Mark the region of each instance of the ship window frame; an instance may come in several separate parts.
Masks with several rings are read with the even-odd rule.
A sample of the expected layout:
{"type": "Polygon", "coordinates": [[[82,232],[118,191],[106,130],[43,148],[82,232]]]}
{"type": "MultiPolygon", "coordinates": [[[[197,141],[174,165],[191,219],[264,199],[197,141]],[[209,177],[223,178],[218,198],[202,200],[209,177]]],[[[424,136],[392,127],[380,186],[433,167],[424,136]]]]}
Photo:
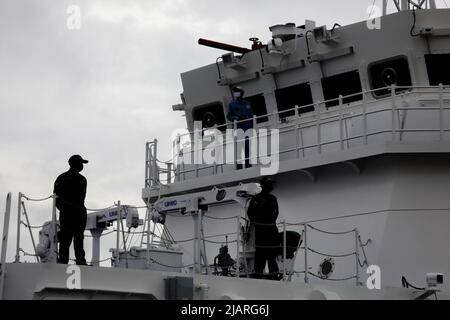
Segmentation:
{"type": "MultiPolygon", "coordinates": [[[[428,79],[428,82],[430,86],[439,86],[440,83],[432,84],[430,73],[430,69],[431,67],[429,64],[432,62],[427,58],[430,57],[430,58],[433,56],[448,56],[450,61],[450,52],[436,52],[434,53],[428,53],[424,54],[425,65],[426,67],[428,79]]],[[[442,82],[442,85],[445,86],[449,86],[450,84],[450,74],[449,77],[448,83],[446,83],[442,82]]],[[[434,77],[436,77],[436,74],[434,74],[434,77]]]]}
{"type": "Polygon", "coordinates": [[[362,80],[361,73],[360,69],[356,67],[356,68],[347,69],[347,71],[345,71],[327,76],[322,77],[321,80],[322,91],[325,102],[326,100],[325,106],[327,110],[331,108],[338,107],[339,105],[339,96],[331,98],[328,98],[326,93],[329,89],[325,90],[331,85],[329,83],[325,88],[324,82],[331,78],[340,76],[342,77],[346,74],[356,74],[358,77],[358,82],[359,86],[355,92],[347,94],[342,94],[343,97],[351,95],[351,97],[343,98],[343,104],[349,104],[358,102],[363,100],[363,85],[362,80]]]}
{"type": "Polygon", "coordinates": [[[403,92],[411,91],[412,90],[413,82],[412,71],[410,62],[407,55],[401,54],[402,55],[398,55],[379,60],[374,61],[368,64],[367,69],[367,75],[369,82],[370,89],[372,97],[376,99],[382,99],[390,96],[391,95],[391,91],[390,89],[388,93],[382,94],[376,94],[377,89],[378,90],[382,90],[381,88],[375,89],[373,84],[373,80],[370,71],[373,66],[374,65],[383,63],[402,58],[406,61],[409,73],[410,84],[410,88],[396,89],[395,92],[397,94],[403,92]]]}
{"type": "Polygon", "coordinates": [[[308,94],[310,98],[310,103],[300,105],[296,105],[299,107],[299,116],[315,111],[314,99],[313,95],[310,81],[302,81],[300,82],[296,82],[281,88],[277,88],[274,92],[275,100],[276,104],[277,112],[280,118],[284,119],[286,118],[295,116],[295,109],[294,111],[295,104],[289,108],[280,110],[279,100],[276,93],[282,90],[287,90],[291,89],[295,87],[305,86],[305,88],[301,88],[302,90],[309,89],[308,94]],[[308,110],[301,112],[302,107],[307,107],[305,106],[309,106],[308,110]],[[309,109],[312,108],[312,110],[309,109]]]}
{"type": "Polygon", "coordinates": [[[218,108],[220,107],[222,111],[223,117],[223,122],[222,124],[211,127],[212,128],[203,127],[203,123],[202,125],[202,129],[203,131],[216,128],[221,131],[225,131],[227,128],[228,124],[226,118],[226,113],[224,107],[224,103],[221,101],[214,101],[212,102],[196,106],[191,109],[192,123],[194,124],[195,121],[204,121],[202,120],[196,120],[195,117],[195,113],[200,109],[206,109],[215,106],[218,108]]]}
{"type": "Polygon", "coordinates": [[[257,93],[249,95],[244,95],[243,99],[249,102],[254,116],[259,117],[256,119],[257,124],[267,122],[269,121],[267,107],[266,99],[264,91],[259,93],[257,93]],[[262,97],[262,99],[264,103],[264,109],[265,113],[263,112],[262,114],[258,114],[255,111],[254,103],[253,105],[250,100],[255,97],[262,97]]]}

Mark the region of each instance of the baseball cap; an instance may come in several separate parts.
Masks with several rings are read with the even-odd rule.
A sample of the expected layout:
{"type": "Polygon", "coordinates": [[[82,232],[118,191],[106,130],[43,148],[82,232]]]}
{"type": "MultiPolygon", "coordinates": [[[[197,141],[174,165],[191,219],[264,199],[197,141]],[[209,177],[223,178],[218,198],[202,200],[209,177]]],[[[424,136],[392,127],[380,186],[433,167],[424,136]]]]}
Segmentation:
{"type": "Polygon", "coordinates": [[[276,182],[269,177],[266,176],[264,177],[260,180],[260,185],[268,185],[273,184],[276,182]]]}
{"type": "Polygon", "coordinates": [[[80,155],[72,155],[69,159],[69,161],[68,159],[69,164],[74,163],[84,163],[84,164],[88,163],[88,160],[83,159],[80,155]]]}

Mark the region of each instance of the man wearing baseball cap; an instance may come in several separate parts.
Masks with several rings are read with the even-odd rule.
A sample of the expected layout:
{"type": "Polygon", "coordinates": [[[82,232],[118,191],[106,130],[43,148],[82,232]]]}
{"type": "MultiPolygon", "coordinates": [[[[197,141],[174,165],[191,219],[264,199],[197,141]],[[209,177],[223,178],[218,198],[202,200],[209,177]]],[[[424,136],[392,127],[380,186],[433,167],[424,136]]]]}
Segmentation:
{"type": "Polygon", "coordinates": [[[267,262],[269,271],[268,279],[275,280],[280,280],[280,275],[278,265],[276,260],[278,241],[278,229],[276,223],[279,213],[277,198],[272,194],[274,182],[270,177],[263,177],[260,181],[262,192],[252,197],[247,212],[248,217],[254,227],[255,237],[255,265],[254,263],[255,278],[263,278],[263,273],[267,262]]]}
{"type": "Polygon", "coordinates": [[[86,225],[87,213],[86,208],[84,203],[86,195],[87,185],[87,181],[85,177],[79,173],[83,170],[83,165],[89,162],[78,155],[74,155],[69,158],[68,162],[70,167],[68,171],[59,175],[54,184],[54,192],[57,196],[56,201],[56,206],[60,212],[60,230],[58,233],[59,248],[58,255],[58,263],[67,264],[69,260],[69,249],[73,239],[77,265],[86,265],[85,252],[83,247],[84,233],[86,225]]]}

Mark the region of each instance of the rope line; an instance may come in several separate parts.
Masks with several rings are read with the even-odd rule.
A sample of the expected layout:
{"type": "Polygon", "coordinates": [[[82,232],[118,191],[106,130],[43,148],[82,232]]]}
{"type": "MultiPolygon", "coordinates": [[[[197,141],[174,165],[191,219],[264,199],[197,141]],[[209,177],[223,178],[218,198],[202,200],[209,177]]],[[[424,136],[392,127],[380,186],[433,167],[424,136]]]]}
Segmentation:
{"type": "Polygon", "coordinates": [[[347,254],[339,254],[341,255],[335,254],[328,254],[317,251],[309,247],[308,246],[308,250],[314,253],[325,256],[330,257],[335,257],[339,258],[351,256],[356,254],[356,252],[354,252],[347,254]]]}
{"type": "Polygon", "coordinates": [[[203,217],[208,218],[214,220],[233,220],[231,219],[235,220],[236,219],[235,215],[234,217],[214,217],[206,215],[203,215],[203,217]]]}
{"type": "Polygon", "coordinates": [[[44,201],[50,199],[54,197],[54,195],[53,194],[47,197],[43,198],[32,198],[27,196],[23,194],[22,193],[22,197],[29,201],[38,202],[44,201]]]}
{"type": "MultiPolygon", "coordinates": [[[[24,257],[25,256],[37,257],[39,255],[29,253],[27,252],[21,248],[18,250],[23,253],[24,257]]],[[[89,264],[98,263],[104,262],[113,259],[111,258],[112,257],[96,261],[90,261],[89,264]]],[[[74,262],[76,262],[76,259],[73,259],[69,257],[68,260],[74,262]]],[[[58,254],[57,251],[56,254],[58,254]]]]}
{"type": "Polygon", "coordinates": [[[46,226],[46,223],[42,225],[34,226],[36,225],[29,225],[23,221],[21,219],[21,224],[23,224],[26,228],[37,229],[42,228],[45,224],[46,226]]]}
{"type": "Polygon", "coordinates": [[[357,275],[351,276],[352,277],[342,278],[328,278],[322,277],[312,272],[308,271],[308,275],[309,274],[315,277],[323,280],[334,281],[344,281],[353,279],[357,278],[357,275]]]}
{"type": "Polygon", "coordinates": [[[318,228],[308,224],[307,226],[312,229],[317,231],[320,232],[327,234],[337,235],[346,234],[352,233],[356,231],[356,229],[348,230],[350,231],[337,232],[333,232],[321,229],[318,228]]]}

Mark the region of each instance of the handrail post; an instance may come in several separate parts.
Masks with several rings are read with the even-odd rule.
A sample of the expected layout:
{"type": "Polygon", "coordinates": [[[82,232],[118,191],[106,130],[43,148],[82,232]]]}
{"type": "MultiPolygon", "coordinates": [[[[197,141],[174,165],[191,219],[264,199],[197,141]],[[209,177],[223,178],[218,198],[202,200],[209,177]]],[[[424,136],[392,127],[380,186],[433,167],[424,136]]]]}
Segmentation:
{"type": "Polygon", "coordinates": [[[171,183],[172,175],[172,163],[168,162],[167,165],[167,182],[165,183],[169,184],[171,183]]]}
{"type": "Polygon", "coordinates": [[[238,144],[237,137],[237,122],[235,119],[233,122],[233,140],[234,158],[234,165],[236,170],[238,162],[238,158],[237,151],[238,153],[237,142],[238,144]]]}
{"type": "Polygon", "coordinates": [[[33,235],[32,230],[30,226],[30,223],[27,211],[26,210],[24,202],[22,200],[21,204],[23,212],[24,217],[25,215],[27,226],[28,224],[28,228],[30,235],[31,239],[34,250],[35,255],[37,263],[38,262],[40,262],[38,254],[37,256],[37,251],[35,241],[33,235]]]}
{"type": "Polygon", "coordinates": [[[355,251],[356,269],[356,286],[360,285],[360,283],[359,278],[360,280],[359,271],[359,248],[358,241],[359,233],[357,229],[355,229],[355,251]]]}
{"type": "Polygon", "coordinates": [[[391,90],[392,108],[391,114],[392,122],[392,141],[395,141],[396,139],[396,134],[395,115],[395,107],[396,109],[395,102],[395,84],[391,85],[391,90]]]}
{"type": "Polygon", "coordinates": [[[250,142],[249,151],[249,156],[250,158],[249,163],[252,165],[257,165],[259,161],[259,156],[258,158],[259,150],[259,145],[258,140],[259,142],[259,134],[257,128],[257,118],[255,115],[253,118],[253,130],[254,136],[252,136],[252,141],[250,142]],[[252,151],[255,147],[256,150],[255,154],[252,154],[251,149],[252,151]],[[255,146],[254,148],[253,146],[254,144],[255,146]]]}
{"type": "Polygon", "coordinates": [[[316,110],[317,122],[317,138],[318,152],[320,155],[322,151],[321,140],[321,130],[320,115],[319,104],[316,110]]]}
{"type": "Polygon", "coordinates": [[[20,241],[21,221],[21,208],[22,194],[23,193],[19,192],[18,196],[18,200],[17,219],[17,230],[16,249],[16,253],[14,262],[17,263],[21,262],[20,261],[20,241]]]}
{"type": "Polygon", "coordinates": [[[119,253],[120,247],[120,228],[121,222],[120,224],[121,214],[121,204],[120,199],[117,204],[118,211],[117,216],[117,224],[116,243],[116,252],[115,267],[118,267],[120,259],[120,251],[119,253]]]}
{"type": "Polygon", "coordinates": [[[363,131],[364,141],[364,145],[366,145],[368,144],[367,127],[367,104],[365,91],[363,89],[362,95],[363,93],[363,111],[362,109],[363,115],[363,131]]]}
{"type": "Polygon", "coordinates": [[[202,274],[201,255],[202,255],[201,250],[201,219],[202,211],[203,210],[199,209],[191,213],[194,221],[194,274],[202,274]]]}
{"type": "Polygon", "coordinates": [[[343,103],[343,96],[341,95],[339,95],[339,134],[340,147],[342,151],[344,149],[343,132],[343,109],[342,111],[343,103]]]}
{"type": "Polygon", "coordinates": [[[284,281],[286,278],[286,244],[287,246],[286,237],[286,220],[283,220],[283,277],[284,281]]]}
{"type": "Polygon", "coordinates": [[[145,187],[149,187],[149,162],[149,142],[146,142],[145,153],[145,187]]]}
{"type": "Polygon", "coordinates": [[[299,112],[298,108],[299,108],[296,104],[294,109],[295,113],[296,131],[295,130],[296,138],[296,150],[297,158],[300,158],[300,153],[299,128],[300,124],[299,123],[299,112]]]}
{"type": "Polygon", "coordinates": [[[443,105],[443,85],[441,82],[439,85],[439,116],[440,134],[440,141],[443,141],[444,137],[444,124],[443,105]]]}
{"type": "Polygon", "coordinates": [[[3,228],[2,241],[1,249],[0,266],[0,300],[4,299],[3,298],[4,288],[5,277],[6,265],[7,241],[8,239],[9,225],[11,206],[11,195],[10,191],[7,195],[6,200],[4,220],[3,228]]]}
{"type": "Polygon", "coordinates": [[[152,154],[153,160],[152,167],[153,165],[153,178],[156,185],[157,180],[158,182],[159,180],[159,170],[157,162],[157,146],[158,140],[156,139],[154,139],[153,144],[153,156],[152,154]]]}
{"type": "MultiPolygon", "coordinates": [[[[151,208],[150,210],[148,203],[147,206],[147,235],[146,254],[146,265],[148,269],[150,265],[150,253],[149,255],[150,247],[150,232],[151,222],[150,224],[151,218],[151,208]]],[[[154,226],[153,231],[155,227],[155,223],[154,221],[154,226]]],[[[152,242],[153,240],[153,234],[152,236],[152,242]]]]}
{"type": "Polygon", "coordinates": [[[307,225],[305,222],[304,227],[304,248],[305,254],[304,254],[305,274],[304,279],[305,283],[309,283],[308,270],[308,246],[307,229],[307,225]]]}
{"type": "Polygon", "coordinates": [[[240,241],[240,217],[238,216],[236,216],[237,224],[237,233],[236,248],[237,252],[236,253],[236,277],[238,277],[239,279],[240,273],[239,267],[240,265],[240,247],[239,249],[240,241]]]}
{"type": "MultiPolygon", "coordinates": [[[[181,146],[181,138],[179,133],[177,133],[177,135],[175,145],[175,154],[173,155],[174,167],[174,171],[175,181],[180,182],[181,180],[179,169],[180,169],[180,157],[181,151],[182,153],[181,146]]],[[[183,160],[183,158],[181,158],[182,162],[183,160]]]]}
{"type": "Polygon", "coordinates": [[[56,212],[56,203],[57,195],[53,193],[52,213],[52,229],[54,234],[53,235],[51,243],[51,256],[54,257],[56,256],[56,261],[51,261],[57,263],[57,259],[59,255],[58,244],[58,230],[56,212]]]}

